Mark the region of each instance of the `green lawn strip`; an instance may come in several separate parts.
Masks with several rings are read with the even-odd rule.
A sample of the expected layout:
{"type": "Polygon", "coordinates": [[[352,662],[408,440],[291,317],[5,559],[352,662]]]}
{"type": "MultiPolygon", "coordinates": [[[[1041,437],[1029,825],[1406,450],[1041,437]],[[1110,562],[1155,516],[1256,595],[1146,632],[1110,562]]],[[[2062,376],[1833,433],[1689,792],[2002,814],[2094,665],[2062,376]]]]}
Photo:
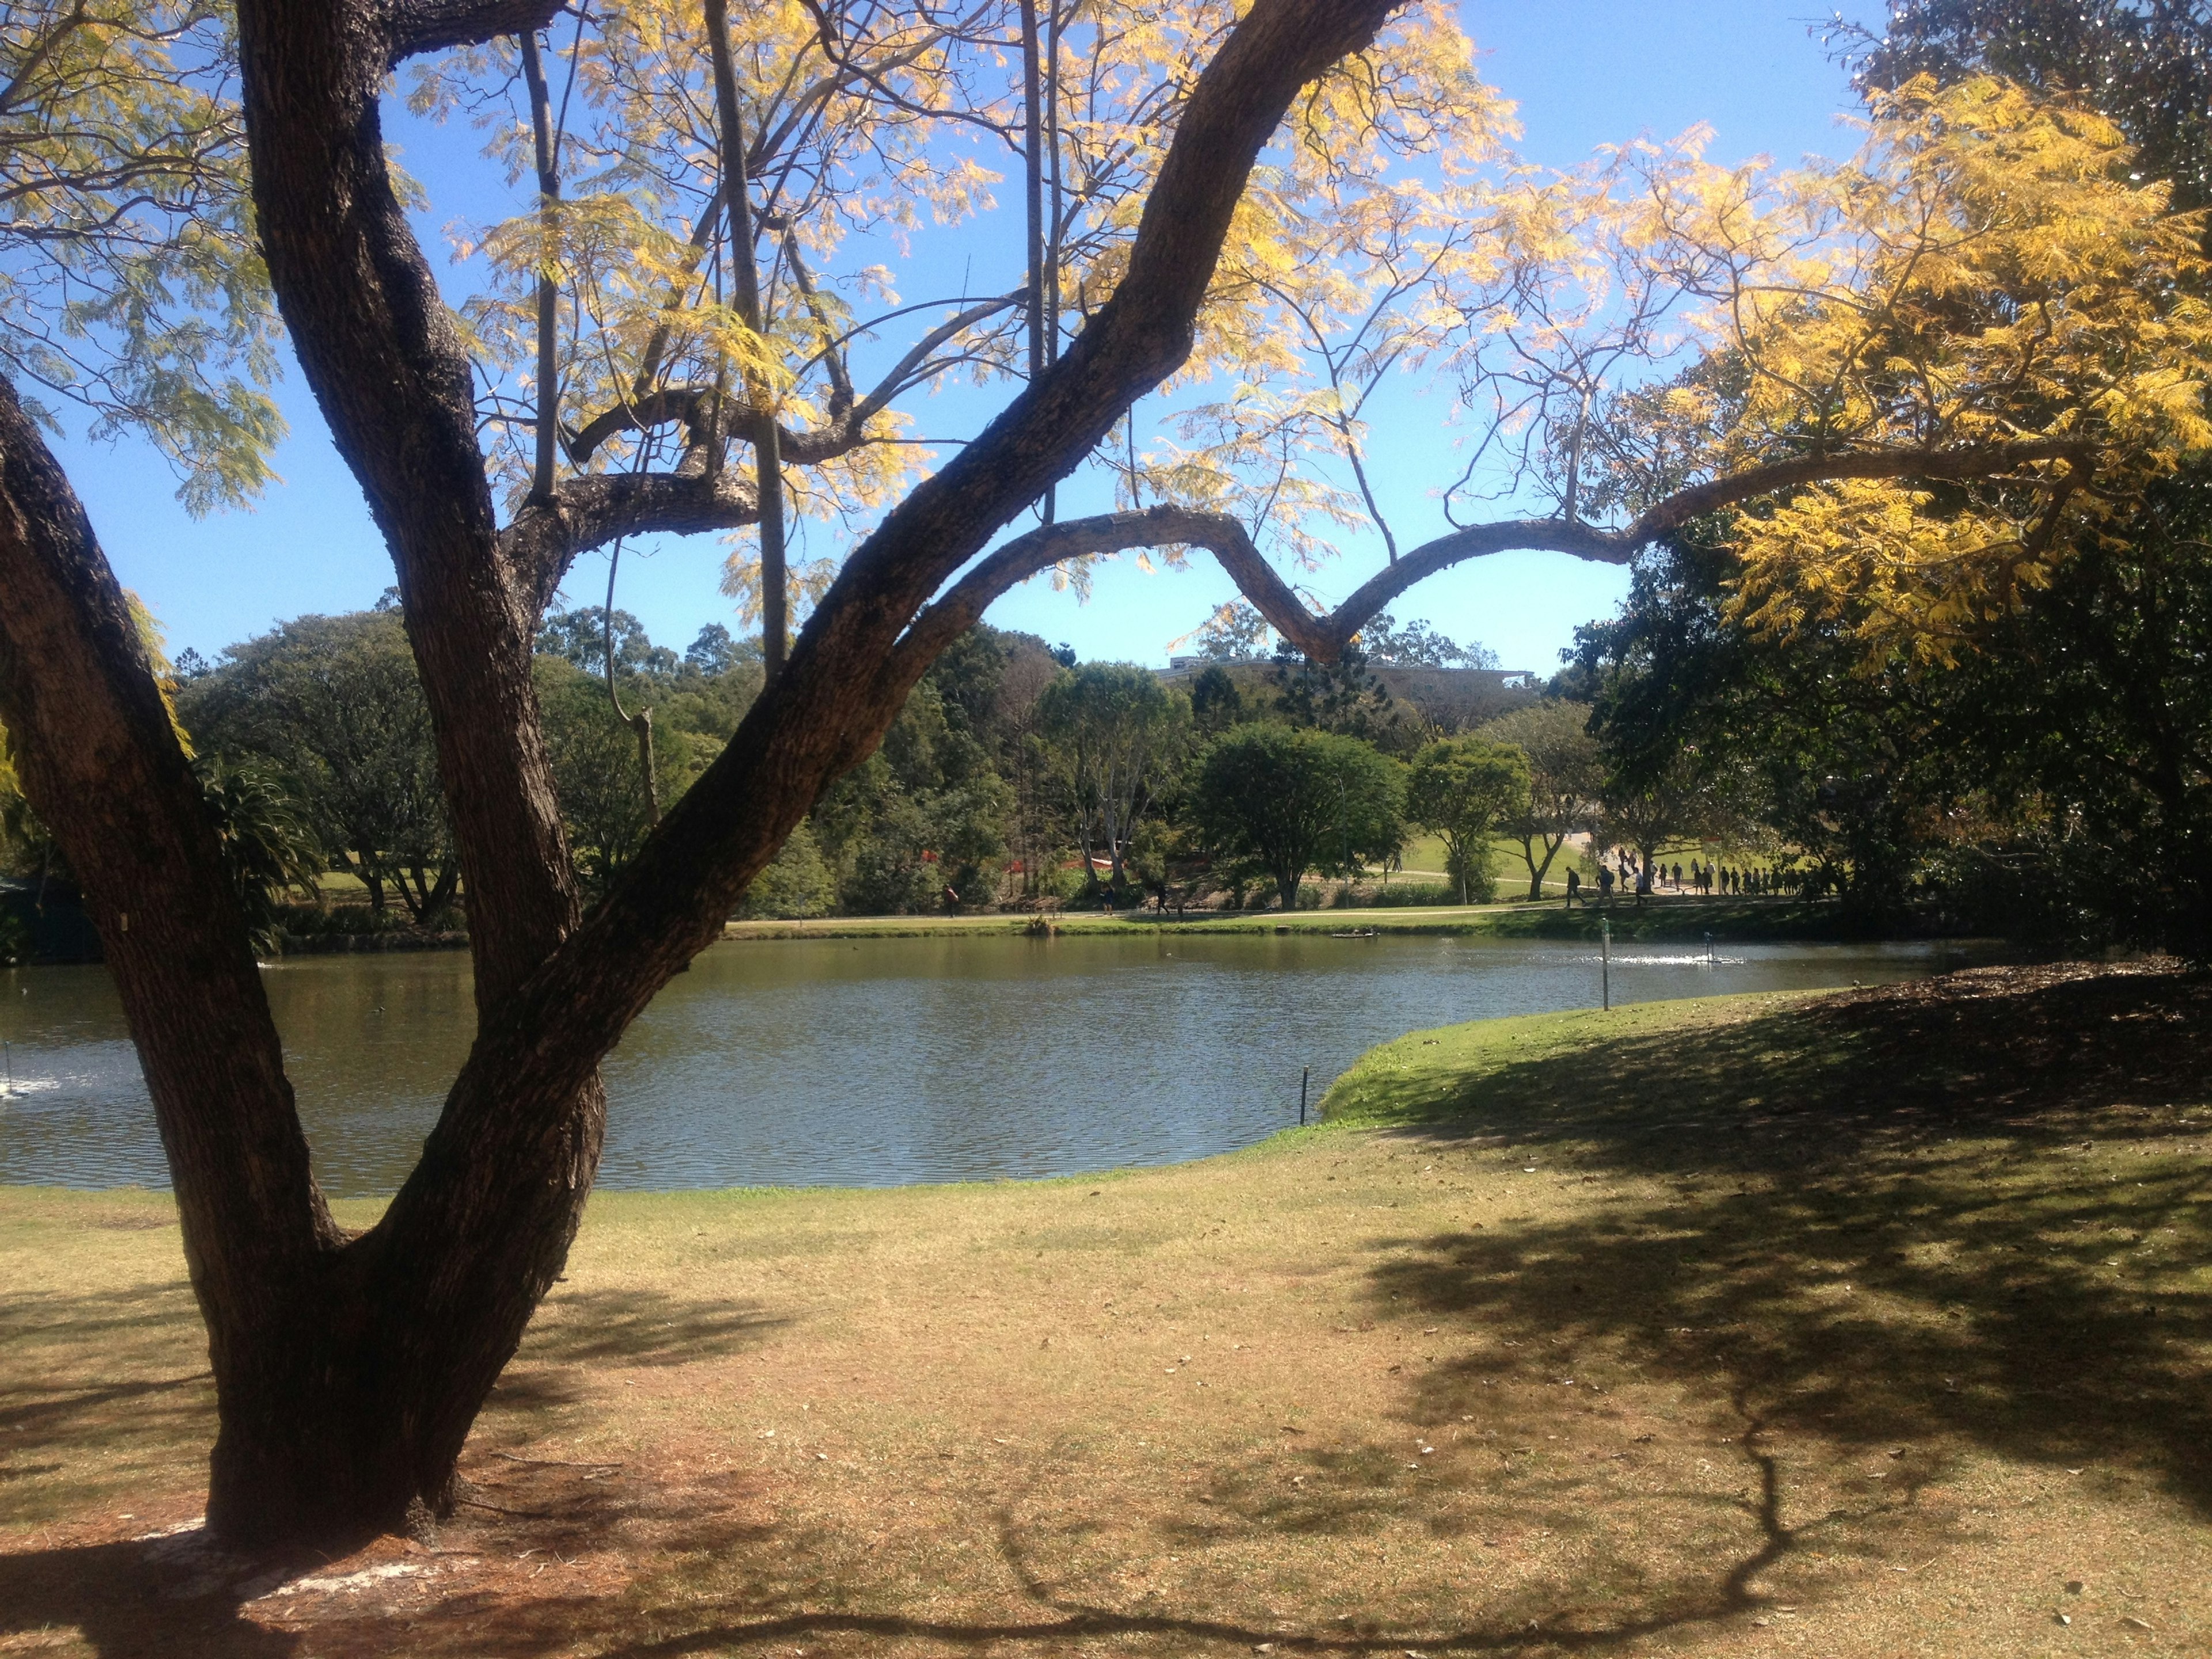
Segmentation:
{"type": "MultiPolygon", "coordinates": [[[[1050,918],[1056,932],[1069,934],[1155,932],[1249,934],[1366,933],[1597,941],[1602,921],[1610,923],[1615,941],[1700,944],[1709,933],[1715,944],[1840,940],[1856,937],[1836,906],[1783,900],[1706,900],[1668,896],[1568,911],[1559,900],[1464,907],[1350,907],[1297,911],[1207,912],[1161,919],[1155,912],[1056,912],[1050,918]]],[[[1026,916],[981,915],[828,918],[799,921],[746,921],[728,923],[724,937],[733,939],[835,939],[1022,934],[1031,924],[1026,916]]]]}
{"type": "MultiPolygon", "coordinates": [[[[1715,1080],[1711,1065],[1690,1060],[1698,1046],[1690,1039],[1755,1019],[1763,1022],[1760,1045],[1777,1050],[1813,1041],[1802,1022],[1787,1018],[1794,1006],[1820,994],[1807,992],[1687,999],[1515,1017],[1413,1032],[1368,1051],[1334,1084],[1321,1103],[1320,1116],[1331,1126],[1370,1127],[1407,1124],[1458,1115],[1488,1115],[1522,1121],[1587,1115],[1593,1100],[1587,1088],[1594,1079],[1621,1079],[1616,1086],[1599,1088],[1598,1099],[1632,1095],[1638,1111],[1663,1115],[1704,1099],[1715,1080]]],[[[1747,1057],[1758,1066],[1770,1057],[1753,1049],[1747,1057]]]]}

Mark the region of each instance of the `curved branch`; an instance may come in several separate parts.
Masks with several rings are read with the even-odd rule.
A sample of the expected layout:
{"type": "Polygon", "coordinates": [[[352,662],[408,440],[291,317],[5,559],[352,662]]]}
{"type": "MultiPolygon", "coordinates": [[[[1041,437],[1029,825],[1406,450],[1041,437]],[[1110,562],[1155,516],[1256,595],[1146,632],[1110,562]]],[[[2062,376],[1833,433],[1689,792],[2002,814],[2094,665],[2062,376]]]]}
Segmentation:
{"type": "Polygon", "coordinates": [[[571,477],[556,487],[550,502],[530,500],[501,534],[502,552],[520,579],[527,582],[533,617],[543,613],[576,556],[623,537],[661,532],[688,534],[731,529],[757,522],[759,513],[757,494],[736,472],[724,468],[710,473],[613,473],[571,477]]]}
{"type": "Polygon", "coordinates": [[[1206,548],[1268,623],[1310,659],[1332,662],[1353,635],[1407,587],[1466,560],[1510,550],[1554,551],[1598,562],[1625,563],[1650,542],[1711,511],[1798,484],[1844,477],[1918,477],[1962,480],[2002,477],[2024,463],[2059,459],[2069,463],[2066,473],[2047,483],[2053,495],[2037,541],[2047,545],[2050,526],[2086,471],[2092,447],[2076,440],[2051,439],[1941,451],[1885,452],[1795,459],[1753,468],[1686,489],[1656,504],[1624,530],[1607,530],[1564,519],[1504,520],[1464,527],[1419,546],[1372,577],[1326,616],[1311,613],[1267,562],[1241,521],[1225,514],[1170,505],[1046,526],[1009,541],[975,564],[914,622],[895,654],[927,664],[1011,586],[1066,560],[1164,544],[1206,548]]]}
{"type": "MultiPolygon", "coordinates": [[[[988,317],[1019,303],[1022,295],[1010,295],[987,301],[965,309],[926,333],[867,393],[836,418],[818,428],[799,432],[779,427],[782,458],[795,464],[816,464],[848,453],[863,440],[867,422],[913,384],[915,373],[939,346],[988,317]]],[[[678,422],[688,428],[687,444],[695,444],[713,429],[710,417],[716,392],[709,386],[670,387],[638,397],[600,413],[567,438],[569,454],[578,465],[586,462],[600,446],[622,432],[678,422]]]]}

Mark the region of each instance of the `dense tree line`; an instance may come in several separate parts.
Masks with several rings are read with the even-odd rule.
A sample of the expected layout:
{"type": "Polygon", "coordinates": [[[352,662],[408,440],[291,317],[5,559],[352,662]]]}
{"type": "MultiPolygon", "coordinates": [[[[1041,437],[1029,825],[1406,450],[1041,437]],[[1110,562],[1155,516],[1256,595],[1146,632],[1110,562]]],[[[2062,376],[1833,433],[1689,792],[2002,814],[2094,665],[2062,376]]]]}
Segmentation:
{"type": "MultiPolygon", "coordinates": [[[[1297,902],[1308,875],[1346,879],[1395,860],[1411,833],[1432,830],[1445,842],[1451,897],[1492,898],[1489,847],[1503,833],[1527,849],[1533,898],[1568,834],[1599,821],[1598,770],[1583,706],[1551,701],[1520,708],[1475,735],[1448,732],[1383,689],[1359,647],[1325,667],[1286,653],[1269,662],[1208,665],[1186,687],[1131,664],[1078,663],[1068,648],[979,623],[955,641],[909,694],[879,749],[833,786],[745,895],[739,915],[775,919],[1048,902],[1115,906],[1297,902]]],[[[368,612],[299,617],[228,649],[212,664],[185,653],[173,685],[179,724],[200,751],[212,802],[272,826],[240,866],[275,928],[279,908],[295,930],[337,923],[307,912],[329,894],[320,872],[350,873],[365,892],[369,926],[462,927],[464,899],[437,778],[429,717],[399,614],[389,604],[368,612]]],[[[533,671],[559,805],[581,884],[591,891],[611,883],[742,719],[763,685],[760,644],[710,625],[681,653],[654,642],[631,613],[584,607],[548,616],[533,671]]],[[[1398,630],[1386,617],[1376,632],[1401,652],[1410,638],[1432,666],[1485,659],[1422,622],[1398,630]]],[[[18,863],[37,850],[23,826],[15,834],[18,863]]]]}

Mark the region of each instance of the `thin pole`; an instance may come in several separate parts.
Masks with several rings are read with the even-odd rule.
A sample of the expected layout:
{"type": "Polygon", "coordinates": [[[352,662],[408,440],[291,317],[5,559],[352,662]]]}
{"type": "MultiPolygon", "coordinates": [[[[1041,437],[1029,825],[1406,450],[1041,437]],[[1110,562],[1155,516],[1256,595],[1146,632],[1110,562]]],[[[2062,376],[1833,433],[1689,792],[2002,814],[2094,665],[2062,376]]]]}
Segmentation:
{"type": "Polygon", "coordinates": [[[13,1094],[12,1066],[12,1044],[9,1042],[0,1042],[0,1055],[4,1055],[6,1072],[6,1092],[9,1095],[13,1094]]]}
{"type": "Polygon", "coordinates": [[[1609,963],[1610,924],[1608,919],[1601,921],[1601,992],[1603,1010],[1610,1011],[1609,963]]]}
{"type": "Polygon", "coordinates": [[[1714,966],[1714,952],[1712,933],[1708,930],[1705,934],[1705,940],[1707,950],[1707,966],[1710,971],[1714,966]]]}
{"type": "Polygon", "coordinates": [[[1301,1088],[1299,1114],[1299,1122],[1302,1127],[1307,1123],[1307,1102],[1310,1067],[1302,1067],[1301,1088]]]}

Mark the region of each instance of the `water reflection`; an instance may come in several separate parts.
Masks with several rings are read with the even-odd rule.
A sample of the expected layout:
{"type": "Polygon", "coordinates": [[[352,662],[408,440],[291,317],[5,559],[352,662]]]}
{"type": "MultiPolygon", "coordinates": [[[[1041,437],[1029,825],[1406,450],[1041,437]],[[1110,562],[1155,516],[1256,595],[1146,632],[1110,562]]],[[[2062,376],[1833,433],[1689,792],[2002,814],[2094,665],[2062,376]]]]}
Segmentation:
{"type": "MultiPolygon", "coordinates": [[[[663,992],[606,1063],[611,1117],[601,1184],[633,1189],[765,1184],[869,1184],[1044,1175],[1186,1159],[1250,1144],[1296,1120],[1300,1067],[1311,1066],[1315,1096],[1366,1047],[1418,1026],[1595,1004],[1598,958],[1586,945],[1438,939],[1185,935],[748,942],[718,945],[663,992]]],[[[294,958],[265,975],[321,1179],[340,1195],[388,1192],[412,1162],[474,1030],[465,957],[459,953],[294,958]]],[[[135,1056],[104,969],[52,968],[0,973],[0,1036],[9,1041],[16,1085],[0,1104],[0,1182],[165,1186],[167,1179],[135,1056]]],[[[1900,979],[1943,966],[1940,947],[1788,945],[1703,949],[1626,946],[1611,961],[1616,1002],[1900,979]]]]}

